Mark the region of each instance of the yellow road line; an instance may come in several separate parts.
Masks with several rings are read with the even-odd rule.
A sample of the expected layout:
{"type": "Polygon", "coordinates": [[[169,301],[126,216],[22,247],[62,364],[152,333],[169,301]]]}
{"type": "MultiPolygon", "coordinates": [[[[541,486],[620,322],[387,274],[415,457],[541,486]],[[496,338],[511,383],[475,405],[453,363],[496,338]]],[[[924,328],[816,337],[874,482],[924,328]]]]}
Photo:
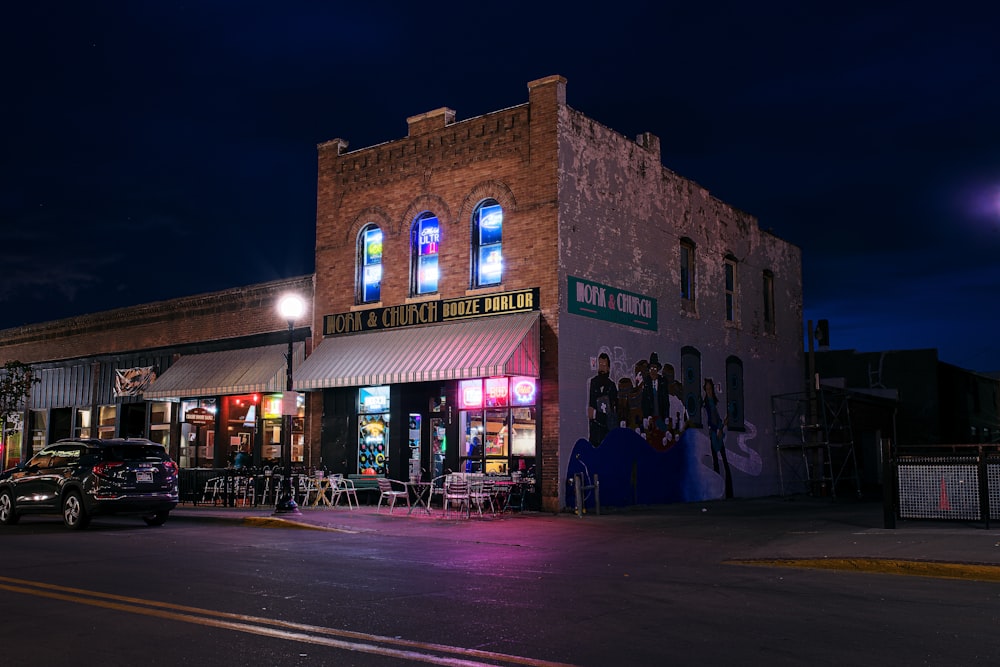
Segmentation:
{"type": "Polygon", "coordinates": [[[525,665],[529,667],[574,667],[568,664],[500,653],[417,641],[233,613],[225,612],[51,584],[0,576],[0,589],[19,593],[207,626],[358,652],[368,653],[420,662],[457,667],[495,667],[496,663],[525,665]],[[492,660],[488,663],[473,661],[468,658],[492,660]],[[442,653],[446,655],[435,655],[430,652],[442,653]]]}
{"type": "Polygon", "coordinates": [[[1000,582],[1000,566],[996,565],[890,559],[860,558],[803,558],[763,559],[731,559],[724,562],[729,564],[797,568],[820,569],[928,577],[993,582],[1000,582]]]}

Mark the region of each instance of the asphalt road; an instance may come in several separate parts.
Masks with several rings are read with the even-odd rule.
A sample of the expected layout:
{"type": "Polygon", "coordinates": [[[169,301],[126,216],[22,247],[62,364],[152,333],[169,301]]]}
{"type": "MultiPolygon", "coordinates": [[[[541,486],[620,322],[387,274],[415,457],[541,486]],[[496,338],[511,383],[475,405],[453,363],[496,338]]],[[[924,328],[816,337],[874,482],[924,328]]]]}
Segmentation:
{"type": "Polygon", "coordinates": [[[160,528],[148,528],[133,519],[96,519],[88,532],[70,533],[54,518],[27,518],[0,531],[0,601],[3,607],[1,662],[10,665],[274,665],[278,666],[347,665],[792,665],[895,664],[950,665],[995,664],[1000,660],[1000,583],[738,563],[734,555],[762,556],[784,551],[771,533],[745,521],[736,525],[706,517],[701,530],[690,530],[670,515],[586,520],[562,517],[492,522],[429,522],[416,532],[401,521],[385,529],[300,530],[224,522],[172,520],[160,528]]]}

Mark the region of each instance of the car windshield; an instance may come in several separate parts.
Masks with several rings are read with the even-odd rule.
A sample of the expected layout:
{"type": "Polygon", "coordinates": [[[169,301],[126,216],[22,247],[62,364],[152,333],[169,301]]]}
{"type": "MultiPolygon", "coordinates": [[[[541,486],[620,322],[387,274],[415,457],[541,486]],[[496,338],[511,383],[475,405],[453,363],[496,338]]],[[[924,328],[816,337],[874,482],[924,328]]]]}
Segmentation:
{"type": "Polygon", "coordinates": [[[167,459],[166,451],[161,447],[149,445],[118,445],[104,448],[105,455],[104,458],[109,461],[121,461],[125,462],[138,461],[158,461],[167,459]]]}

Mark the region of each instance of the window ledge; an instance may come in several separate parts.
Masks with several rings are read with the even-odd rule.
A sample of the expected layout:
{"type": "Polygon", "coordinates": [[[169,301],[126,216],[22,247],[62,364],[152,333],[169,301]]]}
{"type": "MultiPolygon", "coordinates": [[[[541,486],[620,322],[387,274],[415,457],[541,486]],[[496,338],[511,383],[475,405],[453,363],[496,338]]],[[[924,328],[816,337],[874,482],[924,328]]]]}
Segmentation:
{"type": "Polygon", "coordinates": [[[358,304],[351,306],[350,310],[351,312],[368,310],[382,307],[382,302],[375,302],[362,304],[358,304]]]}
{"type": "Polygon", "coordinates": [[[440,293],[434,293],[432,294],[425,294],[417,296],[412,296],[405,299],[404,303],[408,304],[413,303],[421,303],[431,301],[440,300],[440,293]]]}
{"type": "Polygon", "coordinates": [[[503,284],[493,286],[468,289],[465,292],[465,296],[473,296],[498,292],[503,291],[503,284]]]}

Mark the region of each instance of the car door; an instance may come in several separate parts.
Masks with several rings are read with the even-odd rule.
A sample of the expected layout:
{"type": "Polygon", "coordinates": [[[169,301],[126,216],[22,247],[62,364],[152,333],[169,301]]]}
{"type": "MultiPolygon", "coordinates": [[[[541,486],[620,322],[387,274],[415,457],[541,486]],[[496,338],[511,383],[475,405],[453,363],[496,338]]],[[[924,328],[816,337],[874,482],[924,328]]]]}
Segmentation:
{"type": "Polygon", "coordinates": [[[36,454],[25,464],[24,468],[12,474],[10,480],[16,505],[19,511],[31,512],[44,511],[54,508],[56,502],[51,487],[51,483],[46,481],[51,472],[52,452],[47,448],[36,454]]]}

